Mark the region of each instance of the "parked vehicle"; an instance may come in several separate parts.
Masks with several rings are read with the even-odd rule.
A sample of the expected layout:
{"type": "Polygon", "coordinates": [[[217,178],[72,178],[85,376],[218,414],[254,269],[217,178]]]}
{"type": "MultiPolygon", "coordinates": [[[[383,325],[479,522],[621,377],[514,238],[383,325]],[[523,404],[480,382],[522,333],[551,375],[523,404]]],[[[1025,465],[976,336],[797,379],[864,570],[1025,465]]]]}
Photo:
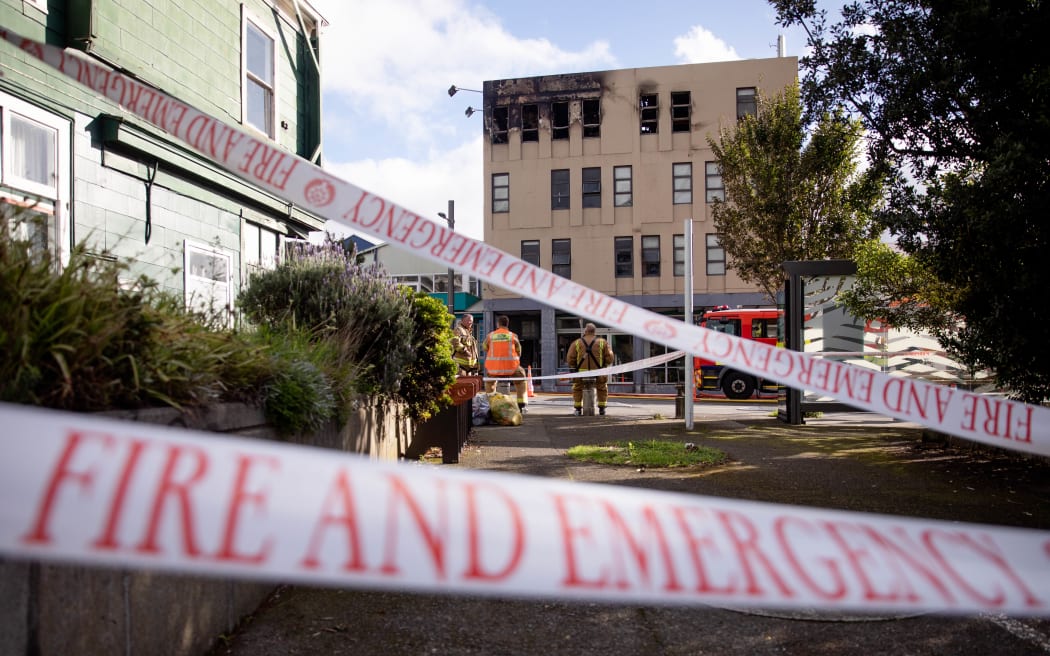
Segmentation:
{"type": "MultiPolygon", "coordinates": [[[[783,311],[773,308],[749,309],[730,309],[723,307],[704,313],[700,326],[720,332],[773,345],[782,345],[783,311]]],[[[748,373],[732,369],[717,362],[696,357],[694,363],[696,396],[702,391],[722,391],[727,398],[739,400],[750,398],[758,390],[762,393],[777,393],[778,383],[758,378],[748,373]]]]}

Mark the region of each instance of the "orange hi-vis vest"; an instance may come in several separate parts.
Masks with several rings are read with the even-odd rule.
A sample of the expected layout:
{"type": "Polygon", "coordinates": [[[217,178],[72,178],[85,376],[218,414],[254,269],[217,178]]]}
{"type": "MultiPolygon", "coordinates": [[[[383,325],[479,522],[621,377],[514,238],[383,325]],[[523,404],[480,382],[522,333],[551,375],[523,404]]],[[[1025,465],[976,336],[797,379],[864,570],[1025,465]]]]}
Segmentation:
{"type": "Polygon", "coordinates": [[[489,349],[486,355],[485,366],[486,372],[492,376],[512,376],[517,372],[520,365],[519,356],[515,351],[513,334],[507,328],[500,328],[489,334],[489,349]]]}

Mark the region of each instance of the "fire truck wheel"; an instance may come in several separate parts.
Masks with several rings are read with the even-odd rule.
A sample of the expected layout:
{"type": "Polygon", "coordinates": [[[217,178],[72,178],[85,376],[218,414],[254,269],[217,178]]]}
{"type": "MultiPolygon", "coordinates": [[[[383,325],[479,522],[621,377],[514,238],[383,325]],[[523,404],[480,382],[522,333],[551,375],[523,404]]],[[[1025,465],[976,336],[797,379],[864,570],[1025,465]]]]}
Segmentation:
{"type": "Polygon", "coordinates": [[[727,398],[737,400],[749,399],[754,393],[755,389],[755,382],[753,378],[746,374],[734,371],[726,372],[723,378],[721,386],[724,393],[727,398]]]}

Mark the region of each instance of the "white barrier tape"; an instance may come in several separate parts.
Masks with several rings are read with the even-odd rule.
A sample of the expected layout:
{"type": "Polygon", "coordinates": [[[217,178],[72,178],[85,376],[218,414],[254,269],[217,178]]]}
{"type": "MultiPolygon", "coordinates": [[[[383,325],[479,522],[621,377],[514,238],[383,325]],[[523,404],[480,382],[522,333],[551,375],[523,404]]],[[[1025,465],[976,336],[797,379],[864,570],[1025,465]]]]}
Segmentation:
{"type": "Polygon", "coordinates": [[[622,603],[704,604],[862,611],[997,612],[1050,617],[1050,532],[805,508],[460,469],[399,465],[331,451],[27,407],[2,405],[4,458],[0,462],[0,554],[13,557],[309,584],[593,600],[622,603]]]}
{"type": "Polygon", "coordinates": [[[169,134],[226,169],[292,203],[345,226],[402,247],[436,263],[445,265],[542,303],[642,337],[801,390],[819,392],[857,408],[928,426],[949,434],[997,446],[1050,456],[1050,409],[887,374],[727,335],[671,319],[590,289],[450,229],[338,178],[269,142],[232,127],[142,83],[104,67],[74,51],[66,51],[0,30],[1,37],[169,134]]]}
{"type": "MultiPolygon", "coordinates": [[[[682,357],[686,354],[682,351],[676,351],[657,356],[600,369],[533,377],[532,380],[586,378],[598,376],[619,374],[660,365],[682,357]]],[[[486,376],[483,380],[512,381],[528,380],[528,377],[490,377],[486,376]]]]}

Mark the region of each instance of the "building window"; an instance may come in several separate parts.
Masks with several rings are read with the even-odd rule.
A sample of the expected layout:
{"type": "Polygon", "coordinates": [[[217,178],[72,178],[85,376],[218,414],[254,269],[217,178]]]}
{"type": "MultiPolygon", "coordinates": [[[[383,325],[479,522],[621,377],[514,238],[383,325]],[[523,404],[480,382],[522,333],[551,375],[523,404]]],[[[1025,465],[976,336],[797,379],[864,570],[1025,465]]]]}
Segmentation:
{"type": "Polygon", "coordinates": [[[509,212],[509,173],[492,174],[492,213],[504,213],[509,212]]]}
{"type": "Polygon", "coordinates": [[[571,278],[571,239],[552,239],[552,272],[557,275],[567,278],[571,278]]]}
{"type": "Polygon", "coordinates": [[[232,314],[231,277],[232,256],[228,253],[202,244],[197,244],[186,241],[185,245],[184,258],[184,280],[185,300],[187,308],[200,313],[224,325],[228,325],[232,314]]]}
{"type": "Polygon", "coordinates": [[[276,111],[276,79],[275,72],[276,50],[276,39],[256,21],[245,13],[243,21],[243,68],[244,74],[242,84],[242,121],[258,130],[271,139],[275,137],[276,111]]]}
{"type": "Polygon", "coordinates": [[[509,108],[505,106],[493,107],[490,131],[491,144],[504,144],[508,143],[509,122],[509,108]]]}
{"type": "Polygon", "coordinates": [[[741,119],[746,115],[757,116],[756,88],[752,87],[746,88],[738,88],[736,91],[737,113],[737,120],[741,119]]]}
{"type": "Polygon", "coordinates": [[[246,221],[243,226],[242,233],[242,260],[247,277],[256,272],[275,269],[280,254],[281,236],[277,232],[246,221]]]}
{"type": "Polygon", "coordinates": [[[634,277],[633,254],[633,237],[627,237],[615,237],[614,244],[615,277],[634,277]]]}
{"type": "Polygon", "coordinates": [[[689,132],[691,129],[691,95],[689,91],[671,92],[671,108],[672,132],[689,132]]]}
{"type": "Polygon", "coordinates": [[[539,139],[539,122],[538,105],[534,104],[526,104],[521,106],[521,120],[522,142],[537,142],[539,139]]]}
{"type": "Polygon", "coordinates": [[[569,209],[570,205],[570,175],[568,169],[551,170],[551,210],[569,209]]]}
{"type": "Polygon", "coordinates": [[[600,137],[600,99],[584,99],[582,103],[583,127],[583,136],[586,138],[600,137]]]}
{"type": "Polygon", "coordinates": [[[640,130],[641,134],[654,134],[658,133],[658,121],[659,117],[658,94],[640,94],[639,99],[640,121],[640,130]]]}
{"type": "Polygon", "coordinates": [[[51,248],[57,262],[68,263],[69,247],[69,222],[67,209],[70,196],[71,155],[70,150],[70,121],[0,92],[0,185],[0,211],[9,212],[18,224],[18,237],[39,245],[40,249],[51,248]]]}
{"type": "Polygon", "coordinates": [[[706,234],[706,257],[707,261],[706,270],[708,276],[721,276],[726,274],[726,263],[725,252],[720,243],[718,234],[706,234]]]}
{"type": "Polygon", "coordinates": [[[660,276],[660,239],[659,235],[641,236],[642,273],[643,277],[656,277],[660,276]]]}
{"type": "Polygon", "coordinates": [[[553,140],[569,139],[569,104],[567,101],[551,102],[551,115],[552,137],[553,140]]]}
{"type": "Polygon", "coordinates": [[[673,237],[673,275],[676,277],[683,277],[685,274],[686,248],[685,235],[676,233],[673,237]]]}
{"type": "Polygon", "coordinates": [[[692,167],[691,163],[673,163],[673,204],[688,204],[692,203],[692,167]]]}
{"type": "Polygon", "coordinates": [[[614,205],[617,207],[624,207],[633,205],[632,178],[632,166],[617,166],[613,168],[614,180],[614,205]]]}
{"type": "Polygon", "coordinates": [[[582,206],[585,208],[596,208],[601,207],[601,167],[588,167],[582,169],[582,206]]]}
{"type": "Polygon", "coordinates": [[[521,259],[524,261],[536,266],[540,266],[540,242],[537,240],[523,240],[521,243],[521,259]]]}
{"type": "Polygon", "coordinates": [[[725,201],[725,190],[720,168],[717,162],[705,162],[705,169],[706,202],[725,201]]]}

